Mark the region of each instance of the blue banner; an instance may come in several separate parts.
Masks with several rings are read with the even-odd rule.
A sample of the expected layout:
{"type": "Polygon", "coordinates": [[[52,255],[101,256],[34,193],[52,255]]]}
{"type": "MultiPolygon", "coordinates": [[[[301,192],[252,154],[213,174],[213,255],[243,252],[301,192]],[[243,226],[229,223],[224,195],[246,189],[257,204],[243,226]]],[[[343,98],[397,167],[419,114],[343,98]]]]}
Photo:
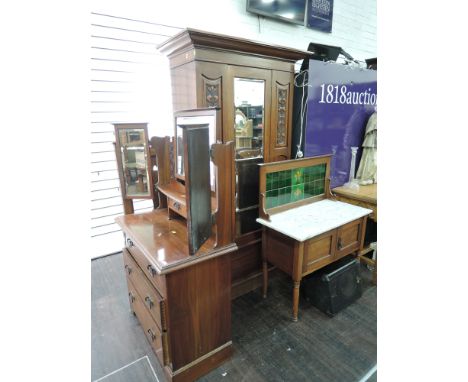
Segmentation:
{"type": "Polygon", "coordinates": [[[371,114],[377,109],[377,71],[359,68],[334,63],[309,60],[308,108],[305,135],[305,148],[304,152],[306,157],[327,154],[333,154],[331,166],[331,187],[337,187],[348,181],[351,161],[351,147],[355,146],[359,147],[356,165],[357,170],[362,150],[361,146],[367,122],[371,114]]]}
{"type": "Polygon", "coordinates": [[[331,32],[332,28],[333,8],[333,0],[308,0],[307,9],[307,21],[306,23],[307,27],[325,32],[331,32]]]}

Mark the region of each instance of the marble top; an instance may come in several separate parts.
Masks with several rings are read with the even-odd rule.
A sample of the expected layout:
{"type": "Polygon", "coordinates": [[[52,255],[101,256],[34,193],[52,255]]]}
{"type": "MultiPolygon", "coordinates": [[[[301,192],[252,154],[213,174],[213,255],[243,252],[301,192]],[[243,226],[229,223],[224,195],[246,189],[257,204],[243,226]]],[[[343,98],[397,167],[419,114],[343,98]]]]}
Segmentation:
{"type": "Polygon", "coordinates": [[[270,215],[270,221],[258,218],[257,222],[301,242],[309,239],[372,213],[372,210],[342,202],[328,199],[325,199],[320,201],[305,205],[272,215],[270,215]]]}

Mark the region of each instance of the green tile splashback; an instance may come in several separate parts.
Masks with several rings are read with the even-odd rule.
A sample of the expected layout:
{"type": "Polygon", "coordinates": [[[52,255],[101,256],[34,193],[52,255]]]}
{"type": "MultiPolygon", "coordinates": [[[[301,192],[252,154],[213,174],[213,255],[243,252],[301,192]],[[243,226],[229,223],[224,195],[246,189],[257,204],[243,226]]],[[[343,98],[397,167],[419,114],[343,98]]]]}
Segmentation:
{"type": "Polygon", "coordinates": [[[319,195],[324,193],[326,164],[322,164],[313,166],[275,172],[266,174],[266,208],[271,208],[298,201],[307,198],[319,195]]]}

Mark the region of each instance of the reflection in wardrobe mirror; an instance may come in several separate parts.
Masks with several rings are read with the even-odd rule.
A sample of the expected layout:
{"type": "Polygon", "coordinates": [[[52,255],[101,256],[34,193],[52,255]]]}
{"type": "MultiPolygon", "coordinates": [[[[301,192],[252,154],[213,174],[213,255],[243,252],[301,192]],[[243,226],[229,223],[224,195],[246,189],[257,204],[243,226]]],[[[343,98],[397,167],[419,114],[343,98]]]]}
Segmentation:
{"type": "Polygon", "coordinates": [[[120,182],[124,188],[124,193],[126,198],[152,198],[152,183],[149,168],[149,154],[146,124],[115,124],[117,152],[119,157],[117,158],[119,165],[119,174],[123,182],[120,182]]]}
{"type": "Polygon", "coordinates": [[[176,160],[175,164],[176,176],[183,178],[185,176],[183,156],[184,155],[183,140],[183,131],[180,125],[183,124],[183,120],[181,118],[177,118],[176,121],[176,160]]]}
{"type": "MultiPolygon", "coordinates": [[[[217,141],[217,127],[220,122],[220,113],[218,108],[208,108],[206,109],[197,109],[180,111],[175,113],[175,133],[176,137],[175,158],[175,174],[178,179],[185,180],[184,161],[184,150],[181,125],[201,125],[208,124],[209,132],[209,147],[217,141]]],[[[215,170],[212,162],[210,162],[210,183],[212,191],[215,191],[215,170]]]]}
{"type": "Polygon", "coordinates": [[[234,83],[235,122],[234,120],[236,148],[236,157],[240,159],[260,157],[263,157],[264,106],[265,88],[265,81],[261,80],[235,77],[234,83]]]}

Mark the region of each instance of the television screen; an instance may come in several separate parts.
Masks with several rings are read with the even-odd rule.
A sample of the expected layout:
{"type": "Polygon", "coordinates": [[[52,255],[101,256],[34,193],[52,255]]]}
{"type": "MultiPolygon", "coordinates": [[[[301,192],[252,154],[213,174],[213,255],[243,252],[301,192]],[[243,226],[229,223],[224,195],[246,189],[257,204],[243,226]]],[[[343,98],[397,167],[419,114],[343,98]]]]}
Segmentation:
{"type": "Polygon", "coordinates": [[[302,25],[304,25],[305,17],[306,0],[247,0],[247,11],[258,14],[302,25]]]}

